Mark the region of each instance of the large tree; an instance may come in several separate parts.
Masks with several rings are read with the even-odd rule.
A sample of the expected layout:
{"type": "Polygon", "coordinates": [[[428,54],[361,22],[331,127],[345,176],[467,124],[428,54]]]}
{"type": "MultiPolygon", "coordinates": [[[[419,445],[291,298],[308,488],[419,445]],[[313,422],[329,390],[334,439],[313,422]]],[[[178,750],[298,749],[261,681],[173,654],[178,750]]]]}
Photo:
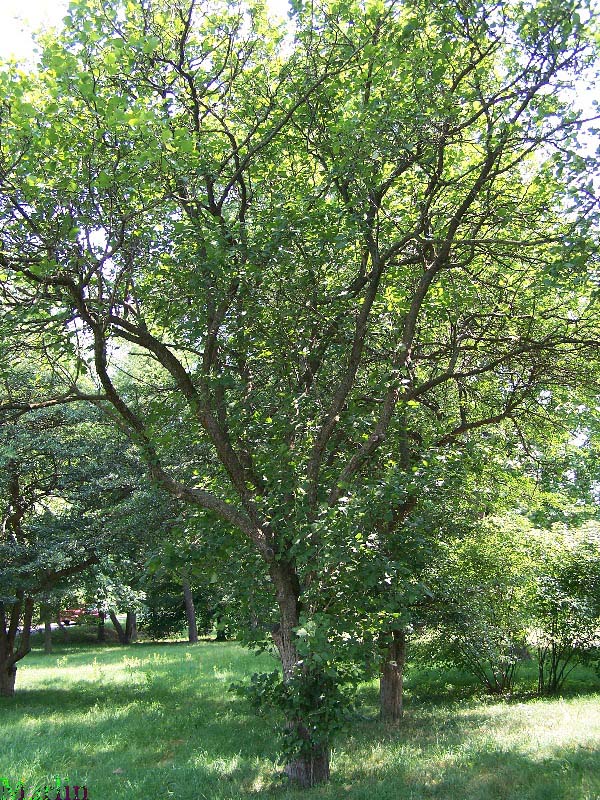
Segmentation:
{"type": "Polygon", "coordinates": [[[96,562],[102,538],[100,521],[85,496],[90,487],[90,471],[80,485],[76,483],[86,471],[82,451],[81,426],[86,439],[90,434],[89,417],[82,408],[76,416],[61,409],[40,412],[18,421],[0,423],[0,697],[14,694],[17,664],[30,650],[30,638],[35,603],[46,601],[49,592],[59,596],[77,575],[96,562]]]}
{"type": "Polygon", "coordinates": [[[87,406],[62,405],[23,411],[40,391],[49,392],[53,378],[38,364],[38,370],[22,368],[3,362],[0,375],[3,396],[14,409],[0,420],[0,694],[13,695],[17,664],[30,651],[30,635],[35,605],[39,603],[41,615],[48,622],[49,604],[57,610],[66,598],[86,595],[82,580],[98,589],[101,583],[96,570],[113,567],[113,583],[121,580],[133,547],[139,563],[140,541],[147,545],[161,536],[160,526],[174,502],[167,494],[149,486],[131,445],[97,410],[87,406]]]}
{"type": "MultiPolygon", "coordinates": [[[[64,389],[44,403],[85,399],[103,408],[138,446],[153,478],[177,498],[205,509],[245,535],[262,563],[263,580],[278,605],[272,633],[294,703],[287,712],[292,747],[286,772],[305,786],[329,776],[328,729],[313,725],[328,692],[315,690],[321,672],[330,684],[337,665],[297,645],[301,620],[320,620],[321,588],[331,580],[329,544],[349,535],[352,508],[372,508],[354,523],[370,528],[375,510],[389,537],[411,509],[413,476],[431,458],[442,466],[449,450],[482,428],[550,411],[540,400],[553,385],[592,385],[598,323],[587,280],[595,197],[574,142],[582,121],[563,102],[571,80],[591,64],[591,13],[584,3],[560,0],[505,4],[486,1],[296,3],[293,34],[270,27],[258,3],[198,4],[192,0],[74,1],[59,38],[46,38],[37,72],[2,71],[0,206],[6,323],[16,342],[34,335],[47,355],[63,365],[64,389]],[[148,399],[141,368],[127,384],[117,380],[127,351],[152,364],[153,397],[148,399]]],[[[359,604],[362,586],[345,576],[359,604]]]]}

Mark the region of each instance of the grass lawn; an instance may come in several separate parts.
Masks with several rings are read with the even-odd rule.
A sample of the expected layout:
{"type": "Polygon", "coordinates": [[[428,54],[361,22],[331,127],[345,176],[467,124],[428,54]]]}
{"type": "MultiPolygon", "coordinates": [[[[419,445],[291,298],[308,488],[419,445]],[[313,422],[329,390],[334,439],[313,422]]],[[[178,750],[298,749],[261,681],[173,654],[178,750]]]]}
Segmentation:
{"type": "MultiPolygon", "coordinates": [[[[269,718],[256,716],[246,703],[227,691],[230,684],[253,672],[273,668],[268,654],[256,658],[234,643],[140,644],[129,646],[60,645],[51,656],[34,649],[18,669],[16,698],[0,700],[0,775],[14,781],[23,778],[29,791],[55,777],[89,786],[90,800],[201,800],[271,797],[275,800],[308,796],[285,786],[274,767],[275,749],[269,718]]],[[[376,723],[376,685],[363,688],[363,717],[334,746],[331,784],[308,792],[309,798],[366,800],[600,800],[600,693],[589,690],[593,676],[584,674],[587,690],[556,700],[516,700],[501,702],[468,696],[468,687],[458,678],[450,685],[447,676],[413,672],[408,682],[408,699],[404,721],[396,730],[376,723]]]]}

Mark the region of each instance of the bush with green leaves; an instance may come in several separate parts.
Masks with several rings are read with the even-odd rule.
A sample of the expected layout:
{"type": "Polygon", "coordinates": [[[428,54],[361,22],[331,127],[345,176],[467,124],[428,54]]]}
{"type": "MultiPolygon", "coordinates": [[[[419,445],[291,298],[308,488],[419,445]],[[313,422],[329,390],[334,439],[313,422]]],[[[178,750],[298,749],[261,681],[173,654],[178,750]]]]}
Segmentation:
{"type": "Polygon", "coordinates": [[[538,663],[538,692],[545,695],[557,694],[578,662],[595,659],[600,643],[600,524],[591,520],[575,530],[556,525],[549,532],[538,532],[542,545],[541,569],[536,579],[533,609],[533,625],[530,640],[537,653],[538,663]]]}
{"type": "Polygon", "coordinates": [[[514,516],[484,518],[474,524],[470,532],[454,540],[444,543],[437,567],[432,570],[431,581],[434,597],[426,614],[430,629],[430,651],[440,658],[471,672],[491,694],[509,693],[513,686],[519,662],[527,655],[526,643],[534,576],[530,547],[530,527],[525,519],[514,516]]]}

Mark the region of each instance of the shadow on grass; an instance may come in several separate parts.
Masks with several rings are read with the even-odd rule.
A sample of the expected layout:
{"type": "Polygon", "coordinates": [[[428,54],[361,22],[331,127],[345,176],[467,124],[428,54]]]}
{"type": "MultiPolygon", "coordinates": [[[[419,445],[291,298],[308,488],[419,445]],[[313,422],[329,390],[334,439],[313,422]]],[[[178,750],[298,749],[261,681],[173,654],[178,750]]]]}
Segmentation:
{"type": "MultiPolygon", "coordinates": [[[[334,777],[333,785],[315,790],[313,798],[350,798],[354,800],[484,800],[579,800],[596,798],[600,789],[598,774],[599,760],[598,753],[582,747],[561,748],[559,752],[541,759],[528,754],[504,750],[500,741],[496,749],[464,748],[469,736],[455,738],[455,749],[441,752],[435,747],[413,752],[415,741],[407,742],[403,735],[399,735],[394,740],[384,739],[381,744],[396,753],[396,759],[370,769],[360,765],[349,766],[347,755],[337,767],[343,769],[343,775],[334,777]]],[[[285,797],[300,797],[301,793],[288,791],[272,792],[285,797]]],[[[378,740],[369,739],[368,744],[373,746],[378,740]]]]}
{"type": "MultiPolygon", "coordinates": [[[[168,795],[170,785],[180,798],[220,797],[222,788],[252,785],[265,761],[272,762],[276,756],[268,722],[256,718],[249,706],[227,691],[215,691],[215,679],[201,674],[196,663],[184,670],[161,659],[157,666],[150,661],[138,668],[148,679],[140,684],[87,684],[83,682],[34,688],[21,685],[14,698],[0,700],[0,728],[16,734],[11,748],[9,737],[0,736],[9,746],[0,756],[0,774],[10,776],[13,767],[20,774],[25,773],[21,765],[6,763],[2,756],[17,751],[24,762],[34,757],[42,780],[54,774],[73,774],[95,789],[93,796],[107,800],[120,796],[121,787],[127,790],[127,798],[168,795]],[[206,787],[206,794],[192,791],[194,786],[206,787]]],[[[109,660],[101,664],[109,674],[113,653],[104,651],[109,660]]],[[[137,648],[129,648],[127,655],[133,659],[137,648]]],[[[88,650],[88,664],[93,655],[88,650]]]]}
{"type": "MultiPolygon", "coordinates": [[[[226,690],[232,682],[268,666],[232,643],[219,643],[219,647],[191,646],[187,642],[140,643],[129,646],[80,648],[67,646],[52,656],[35,655],[30,664],[38,682],[29,688],[26,670],[18,678],[18,692],[14,699],[0,701],[0,727],[8,734],[0,750],[0,774],[9,774],[33,759],[37,778],[67,772],[88,783],[96,800],[111,800],[122,796],[132,800],[172,794],[182,800],[236,800],[256,797],[373,800],[593,800],[600,796],[600,756],[596,750],[574,744],[530,750],[514,746],[509,737],[519,719],[511,702],[490,714],[487,705],[502,706],[498,698],[465,699],[452,694],[456,680],[439,679],[443,702],[418,703],[417,685],[420,674],[414,671],[408,684],[409,700],[404,720],[399,727],[384,727],[373,721],[355,723],[348,734],[339,738],[333,758],[332,784],[303,793],[284,786],[274,778],[276,749],[271,719],[257,716],[247,703],[226,690]],[[21,760],[13,765],[4,760],[6,753],[16,754],[21,760]],[[71,668],[62,686],[60,668],[71,668]],[[87,675],[77,669],[87,667],[87,675]]],[[[377,694],[374,685],[360,689],[364,708],[376,714],[377,694]]],[[[541,713],[552,715],[551,707],[537,701],[541,713]]]]}
{"type": "MultiPolygon", "coordinates": [[[[478,700],[484,703],[507,702],[521,702],[540,699],[537,690],[537,666],[532,663],[524,665],[518,675],[514,690],[508,694],[491,694],[471,675],[454,669],[416,668],[409,669],[405,683],[405,707],[435,704],[436,705],[465,700],[478,700]]],[[[591,667],[583,664],[577,666],[560,692],[546,699],[582,697],[600,692],[600,674],[591,667]]],[[[364,685],[359,689],[358,698],[361,704],[372,709],[376,714],[379,700],[377,687],[373,683],[364,685]]]]}
{"type": "Polygon", "coordinates": [[[62,642],[53,647],[53,652],[49,654],[34,648],[29,656],[20,663],[21,667],[40,669],[54,667],[62,658],[64,667],[80,664],[89,666],[91,659],[100,659],[103,665],[123,662],[127,659],[143,658],[154,651],[160,652],[160,658],[172,656],[173,664],[187,652],[198,658],[201,653],[206,657],[212,658],[216,655],[221,661],[224,656],[231,658],[256,658],[251,652],[242,650],[235,642],[217,643],[213,640],[201,641],[196,645],[183,641],[137,642],[127,645],[121,645],[117,642],[101,643],[62,642]],[[218,646],[207,648],[203,646],[213,643],[218,646]]]}
{"type": "MultiPolygon", "coordinates": [[[[600,796],[600,740],[585,728],[583,720],[598,725],[597,705],[584,698],[581,705],[575,704],[563,732],[561,711],[570,704],[538,699],[535,704],[521,703],[523,714],[512,705],[496,700],[492,709],[471,701],[421,706],[410,709],[398,726],[384,726],[372,720],[356,723],[346,737],[341,738],[334,754],[332,786],[315,789],[313,798],[368,800],[582,800],[598,800],[600,796]]],[[[279,792],[280,797],[301,798],[301,793],[289,791],[279,792]]]]}

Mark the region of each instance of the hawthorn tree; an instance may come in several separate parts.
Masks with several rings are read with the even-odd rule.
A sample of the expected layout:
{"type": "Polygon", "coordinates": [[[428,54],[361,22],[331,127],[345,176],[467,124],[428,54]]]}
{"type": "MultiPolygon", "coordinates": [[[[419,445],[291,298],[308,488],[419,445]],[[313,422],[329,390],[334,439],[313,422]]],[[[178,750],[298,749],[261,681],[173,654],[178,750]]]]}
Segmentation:
{"type": "MultiPolygon", "coordinates": [[[[2,71],[0,213],[5,325],[17,343],[35,339],[64,375],[62,391],[35,402],[49,404],[85,400],[102,408],[138,447],[153,479],[176,498],[207,510],[244,535],[252,548],[239,550],[247,565],[262,562],[263,585],[277,606],[271,634],[281,660],[288,733],[286,774],[306,787],[327,778],[337,661],[318,648],[328,642],[327,615],[319,615],[323,588],[331,579],[329,557],[342,537],[372,523],[372,514],[348,518],[372,500],[390,537],[410,511],[412,478],[426,460],[442,466],[450,451],[484,428],[553,410],[541,400],[553,385],[591,387],[598,342],[592,234],[597,205],[589,175],[594,162],[577,153],[576,138],[584,122],[564,101],[573,78],[592,66],[594,16],[587,3],[555,0],[505,4],[488,0],[407,0],[295,4],[291,33],[269,24],[259,3],[198,4],[192,0],[74,0],[60,36],[43,39],[39,67],[35,72],[2,71]],[[145,397],[142,367],[126,385],[117,380],[129,352],[152,368],[153,398],[145,397]],[[319,631],[305,648],[298,635],[308,622],[319,631]]],[[[344,578],[359,606],[364,589],[349,573],[344,578]]]]}

